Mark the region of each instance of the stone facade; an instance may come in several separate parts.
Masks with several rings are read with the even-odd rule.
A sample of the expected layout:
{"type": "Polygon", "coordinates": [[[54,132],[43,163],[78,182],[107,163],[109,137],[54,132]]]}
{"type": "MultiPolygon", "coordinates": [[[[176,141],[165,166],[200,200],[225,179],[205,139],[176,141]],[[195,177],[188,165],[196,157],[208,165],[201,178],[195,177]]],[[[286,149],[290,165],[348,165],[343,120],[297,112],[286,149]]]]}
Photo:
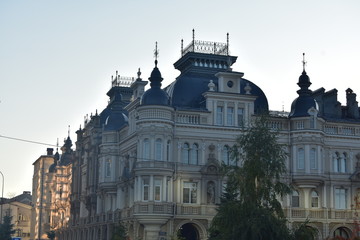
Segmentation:
{"type": "Polygon", "coordinates": [[[84,126],[77,131],[76,150],[72,165],[72,181],[70,198],[71,212],[68,224],[58,228],[57,235],[59,239],[70,240],[109,240],[116,224],[120,221],[126,226],[130,239],[159,240],[168,240],[179,231],[186,239],[205,240],[226,180],[220,175],[220,163],[232,164],[229,152],[236,139],[255,117],[265,112],[270,112],[269,127],[279,132],[279,142],[285,145],[288,155],[287,164],[289,172],[283,179],[294,186],[294,193],[281,200],[289,225],[304,222],[308,217],[311,221],[310,225],[319,231],[319,239],[340,235],[349,237],[354,226],[354,218],[359,207],[356,200],[360,192],[360,144],[360,122],[356,94],[350,89],[346,89],[347,103],[343,107],[337,100],[337,90],[325,91],[326,89],[310,90],[311,81],[304,69],[299,79],[299,97],[295,99],[289,112],[268,111],[267,97],[256,84],[244,78],[242,72],[232,71],[231,66],[238,58],[229,55],[228,44],[202,42],[194,40],[182,52],[182,56],[174,65],[182,74],[166,88],[161,89],[162,79],[157,60],[149,79],[151,87],[145,92],[146,81],[141,80],[140,69],[136,80],[119,78],[118,73],[112,80],[112,87],[108,93],[110,98],[109,105],[101,112],[86,118],[84,126]]]}

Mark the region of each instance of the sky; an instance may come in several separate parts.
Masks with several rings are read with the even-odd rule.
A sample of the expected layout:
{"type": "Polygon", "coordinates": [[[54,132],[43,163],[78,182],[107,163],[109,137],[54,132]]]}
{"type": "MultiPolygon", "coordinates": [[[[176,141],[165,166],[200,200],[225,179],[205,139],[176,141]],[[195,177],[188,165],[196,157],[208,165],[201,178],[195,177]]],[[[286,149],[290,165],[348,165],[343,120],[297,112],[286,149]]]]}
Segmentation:
{"type": "Polygon", "coordinates": [[[55,146],[58,138],[61,147],[69,132],[74,145],[76,140],[76,132],[84,121],[84,116],[93,114],[104,109],[108,100],[107,93],[111,85],[111,77],[117,71],[121,76],[136,77],[140,67],[143,79],[147,80],[154,66],[154,50],[156,41],[159,49],[158,66],[164,79],[163,88],[176,79],[179,73],[172,65],[180,58],[181,38],[186,46],[192,39],[192,29],[195,29],[195,40],[201,40],[226,43],[226,34],[229,33],[230,54],[239,58],[232,67],[234,71],[244,72],[244,77],[259,86],[267,97],[271,110],[290,111],[291,102],[297,97],[297,82],[302,70],[302,53],[306,54],[306,70],[312,83],[311,91],[323,87],[327,90],[338,89],[338,101],[346,105],[345,90],[350,87],[355,93],[360,94],[360,0],[256,0],[250,1],[240,0],[204,1],[184,0],[180,1],[168,0],[110,0],[100,1],[90,0],[62,1],[48,0],[26,1],[18,0],[12,1],[0,0],[0,170],[4,176],[4,198],[32,190],[33,163],[42,155],[46,154],[46,148],[55,146]],[[22,139],[46,144],[32,143],[9,138],[22,139]]]}

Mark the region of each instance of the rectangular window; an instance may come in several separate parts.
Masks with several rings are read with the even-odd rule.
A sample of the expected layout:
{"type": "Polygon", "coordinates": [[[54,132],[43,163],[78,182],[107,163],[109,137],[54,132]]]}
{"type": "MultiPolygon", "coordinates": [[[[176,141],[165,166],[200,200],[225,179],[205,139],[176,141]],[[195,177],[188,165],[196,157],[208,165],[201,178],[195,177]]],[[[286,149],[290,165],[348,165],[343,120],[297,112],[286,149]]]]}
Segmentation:
{"type": "Polygon", "coordinates": [[[297,122],[296,123],[296,129],[304,129],[304,121],[299,121],[297,122]]]}
{"type": "Polygon", "coordinates": [[[163,159],[162,148],[162,141],[161,139],[157,139],[155,143],[155,160],[160,161],[164,160],[163,159]]]}
{"type": "Polygon", "coordinates": [[[105,176],[107,177],[111,177],[111,160],[109,159],[107,160],[106,161],[106,169],[105,176]]]}
{"type": "Polygon", "coordinates": [[[315,148],[312,148],[310,151],[310,167],[311,169],[315,169],[319,168],[317,166],[317,153],[315,148]]]}
{"type": "Polygon", "coordinates": [[[217,108],[216,119],[216,123],[219,125],[223,125],[223,108],[222,106],[218,106],[217,108]]]}
{"type": "Polygon", "coordinates": [[[143,179],[143,201],[149,201],[149,180],[150,179],[147,178],[143,179]]]}
{"type": "Polygon", "coordinates": [[[347,202],[347,193],[346,189],[340,188],[336,188],[335,191],[335,209],[346,209],[347,207],[346,200],[347,202]]]}
{"type": "Polygon", "coordinates": [[[197,203],[197,183],[189,182],[184,182],[183,193],[183,203],[197,203]]]}
{"type": "Polygon", "coordinates": [[[238,108],[237,113],[237,122],[238,126],[243,126],[244,122],[244,109],[242,108],[238,108]]]}
{"type": "Polygon", "coordinates": [[[233,126],[234,124],[234,108],[232,107],[228,107],[227,110],[227,125],[229,126],[233,126]]]}
{"type": "Polygon", "coordinates": [[[155,179],[154,184],[154,200],[157,201],[161,201],[161,191],[162,181],[159,179],[155,179]]]}
{"type": "Polygon", "coordinates": [[[302,148],[298,149],[297,160],[297,165],[298,169],[304,169],[305,167],[305,157],[304,150],[305,149],[302,148]]]}
{"type": "Polygon", "coordinates": [[[150,160],[150,143],[149,139],[145,139],[143,142],[143,160],[148,161],[150,160]]]}

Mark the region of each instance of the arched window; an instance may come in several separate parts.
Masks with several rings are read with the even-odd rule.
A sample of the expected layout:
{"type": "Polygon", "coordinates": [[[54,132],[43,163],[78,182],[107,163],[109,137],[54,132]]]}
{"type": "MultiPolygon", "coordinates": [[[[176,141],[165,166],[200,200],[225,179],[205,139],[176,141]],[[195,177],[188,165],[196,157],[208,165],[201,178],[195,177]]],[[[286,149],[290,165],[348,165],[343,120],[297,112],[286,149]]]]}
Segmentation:
{"type": "Polygon", "coordinates": [[[316,191],[312,191],[311,194],[311,207],[316,208],[320,207],[319,206],[319,196],[317,192],[316,191]]]}
{"type": "Polygon", "coordinates": [[[186,164],[190,163],[189,162],[190,153],[189,155],[190,147],[188,143],[184,143],[182,149],[182,162],[186,164]]]}
{"type": "Polygon", "coordinates": [[[228,145],[224,145],[226,146],[223,146],[221,154],[221,159],[224,164],[229,165],[231,164],[230,157],[230,147],[228,145]]]}
{"type": "Polygon", "coordinates": [[[347,172],[347,155],[345,152],[341,155],[340,160],[340,172],[345,173],[347,172]]]}
{"type": "Polygon", "coordinates": [[[339,227],[341,228],[337,228],[334,232],[334,237],[340,236],[341,237],[345,239],[349,239],[349,234],[346,228],[344,227],[339,227]]]}
{"type": "Polygon", "coordinates": [[[335,152],[333,156],[333,171],[335,172],[339,172],[340,168],[340,159],[339,161],[340,157],[340,156],[338,152],[335,152]]]}
{"type": "Polygon", "coordinates": [[[342,173],[346,173],[347,171],[347,153],[340,154],[339,152],[335,152],[333,159],[333,168],[334,172],[342,173]]]}
{"type": "Polygon", "coordinates": [[[162,141],[161,139],[157,139],[155,143],[155,160],[159,161],[163,161],[163,152],[162,141]]]}
{"type": "Polygon", "coordinates": [[[310,168],[312,169],[316,169],[318,168],[317,157],[317,152],[315,148],[311,148],[310,151],[310,168]]]}
{"type": "Polygon", "coordinates": [[[298,150],[297,157],[297,168],[300,169],[304,169],[305,167],[305,157],[304,150],[303,148],[299,148],[298,150]]]}
{"type": "Polygon", "coordinates": [[[143,144],[143,160],[147,161],[150,160],[150,140],[148,139],[144,139],[143,144]]]}
{"type": "Polygon", "coordinates": [[[294,190],[292,194],[292,199],[291,206],[294,207],[300,207],[299,200],[299,192],[295,190],[294,190]]]}
{"type": "Polygon", "coordinates": [[[198,164],[199,150],[198,144],[194,143],[192,146],[190,153],[191,152],[190,160],[189,164],[193,164],[196,165],[198,164]]]}

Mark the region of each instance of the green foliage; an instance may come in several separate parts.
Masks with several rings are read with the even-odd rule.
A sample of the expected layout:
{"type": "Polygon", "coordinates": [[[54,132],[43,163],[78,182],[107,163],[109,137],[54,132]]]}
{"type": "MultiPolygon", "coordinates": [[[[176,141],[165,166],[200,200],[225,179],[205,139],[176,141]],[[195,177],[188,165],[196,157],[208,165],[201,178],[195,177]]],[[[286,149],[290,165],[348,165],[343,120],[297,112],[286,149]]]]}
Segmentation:
{"type": "Polygon", "coordinates": [[[4,216],[3,218],[3,222],[4,223],[0,224],[0,239],[3,240],[11,240],[11,235],[15,233],[15,230],[13,230],[14,225],[11,223],[12,219],[12,216],[4,216]]]}
{"type": "Polygon", "coordinates": [[[270,130],[267,126],[267,117],[262,117],[254,121],[256,122],[248,129],[244,129],[244,133],[238,137],[237,142],[232,151],[232,158],[237,164],[233,166],[223,166],[224,175],[227,179],[227,185],[219,206],[217,215],[214,218],[210,230],[210,239],[215,240],[226,239],[230,240],[234,239],[239,240],[244,239],[248,240],[277,239],[291,239],[292,237],[290,232],[286,225],[286,220],[284,216],[282,208],[278,198],[290,193],[292,188],[282,181],[282,177],[286,172],[286,153],[283,146],[277,142],[277,133],[270,130]]]}
{"type": "Polygon", "coordinates": [[[295,240],[313,240],[317,239],[318,235],[318,233],[316,229],[308,225],[309,224],[309,220],[307,219],[306,221],[293,229],[293,235],[295,240]]]}
{"type": "Polygon", "coordinates": [[[127,231],[124,225],[120,222],[114,227],[113,234],[111,240],[127,240],[128,238],[127,231]]]}
{"type": "Polygon", "coordinates": [[[186,240],[186,238],[182,237],[181,232],[182,231],[178,230],[177,229],[176,234],[175,236],[171,236],[170,240],[186,240]]]}

